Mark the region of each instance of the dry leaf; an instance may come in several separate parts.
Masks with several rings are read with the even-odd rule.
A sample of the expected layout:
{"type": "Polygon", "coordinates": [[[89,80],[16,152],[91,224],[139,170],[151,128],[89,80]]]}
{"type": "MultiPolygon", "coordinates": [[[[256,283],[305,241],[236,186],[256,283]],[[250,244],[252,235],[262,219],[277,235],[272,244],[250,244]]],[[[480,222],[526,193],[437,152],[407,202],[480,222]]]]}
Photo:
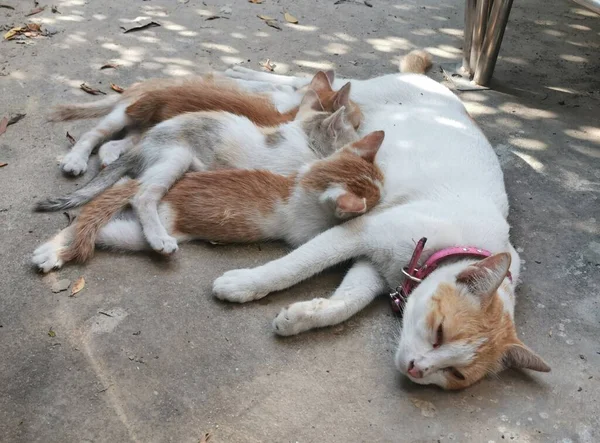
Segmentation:
{"type": "Polygon", "coordinates": [[[94,95],[98,95],[102,94],[103,95],[107,95],[104,92],[97,89],[94,89],[84,83],[83,82],[80,86],[81,89],[90,94],[94,95]]]}
{"type": "Polygon", "coordinates": [[[270,59],[265,60],[267,61],[261,62],[259,64],[260,66],[267,70],[273,72],[276,66],[274,63],[272,63],[270,59]]]}
{"type": "Polygon", "coordinates": [[[52,285],[51,289],[53,293],[58,293],[64,291],[66,291],[69,287],[71,283],[71,281],[67,279],[63,279],[56,282],[52,285]]]}
{"type": "Polygon", "coordinates": [[[145,19],[137,21],[131,23],[122,25],[120,26],[124,33],[127,33],[137,31],[151,27],[161,26],[161,24],[150,19],[145,19]]]}
{"type": "Polygon", "coordinates": [[[292,15],[287,12],[285,12],[284,17],[287,22],[293,24],[298,24],[298,19],[292,15]]]}
{"type": "Polygon", "coordinates": [[[28,30],[34,32],[41,32],[41,25],[37,23],[29,23],[27,24],[26,25],[28,30]]]}
{"type": "Polygon", "coordinates": [[[7,127],[8,125],[8,121],[9,121],[7,117],[3,117],[1,121],[0,119],[0,135],[1,135],[6,132],[7,127]]]}
{"type": "Polygon", "coordinates": [[[430,417],[431,418],[436,416],[437,412],[436,407],[430,402],[422,400],[415,398],[410,398],[415,407],[421,410],[421,414],[426,417],[430,417]]]}
{"type": "Polygon", "coordinates": [[[76,218],[76,216],[66,211],[62,213],[67,217],[67,227],[71,225],[76,218]]]}
{"type": "Polygon", "coordinates": [[[111,83],[110,85],[111,89],[119,93],[123,93],[125,90],[121,87],[115,84],[111,83]]]}
{"type": "Polygon", "coordinates": [[[207,432],[200,438],[199,443],[209,443],[210,439],[211,441],[212,434],[211,432],[207,432]]]}
{"type": "Polygon", "coordinates": [[[74,145],[76,142],[75,138],[71,135],[69,134],[71,133],[67,132],[66,135],[67,138],[71,144],[72,145],[74,145]]]}
{"type": "Polygon", "coordinates": [[[15,8],[9,5],[1,4],[0,3],[0,8],[4,8],[8,9],[15,10],[15,8]]]}
{"type": "Polygon", "coordinates": [[[27,115],[25,114],[17,113],[8,120],[7,126],[13,125],[22,119],[27,115]]]}
{"type": "Polygon", "coordinates": [[[0,162],[0,168],[4,167],[8,165],[8,163],[4,162],[0,162]]]}
{"type": "Polygon", "coordinates": [[[218,15],[211,15],[213,16],[209,16],[204,20],[208,21],[218,19],[229,19],[229,17],[222,16],[218,15]]]}
{"type": "Polygon", "coordinates": [[[27,16],[31,16],[39,13],[45,10],[47,6],[41,6],[43,7],[39,7],[35,8],[25,15],[27,18],[27,16]]]}
{"type": "Polygon", "coordinates": [[[52,338],[56,336],[55,330],[54,332],[51,328],[47,333],[49,337],[53,337],[52,338]]]}
{"type": "Polygon", "coordinates": [[[82,290],[85,286],[85,281],[84,277],[80,277],[80,278],[76,280],[71,289],[71,293],[70,296],[72,297],[74,296],[82,290]]]}
{"type": "Polygon", "coordinates": [[[275,20],[274,18],[269,16],[263,15],[257,15],[257,17],[264,21],[275,20]]]}
{"type": "Polygon", "coordinates": [[[256,4],[262,4],[263,2],[263,0],[247,0],[251,3],[256,4]]]}
{"type": "Polygon", "coordinates": [[[269,26],[276,29],[281,30],[283,29],[279,26],[277,20],[267,20],[266,23],[269,26]]]}
{"type": "Polygon", "coordinates": [[[22,32],[27,28],[23,27],[14,27],[4,34],[4,38],[5,40],[9,40],[11,39],[18,34],[22,32]]]}
{"type": "Polygon", "coordinates": [[[57,6],[53,5],[51,8],[51,12],[54,13],[63,14],[58,10],[57,6]]]}
{"type": "Polygon", "coordinates": [[[108,63],[100,67],[100,70],[112,68],[114,69],[118,68],[119,65],[114,63],[108,63]]]}

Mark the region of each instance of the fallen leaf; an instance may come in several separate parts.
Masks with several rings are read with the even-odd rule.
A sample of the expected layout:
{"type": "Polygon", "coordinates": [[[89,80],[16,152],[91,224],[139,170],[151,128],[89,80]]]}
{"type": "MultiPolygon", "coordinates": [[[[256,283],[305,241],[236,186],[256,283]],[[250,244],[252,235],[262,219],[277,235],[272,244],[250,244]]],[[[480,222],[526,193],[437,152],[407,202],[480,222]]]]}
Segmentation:
{"type": "Polygon", "coordinates": [[[118,68],[119,64],[112,63],[108,63],[100,67],[100,70],[112,68],[114,69],[118,68]]]}
{"type": "Polygon", "coordinates": [[[51,289],[53,293],[58,293],[64,291],[66,291],[69,287],[71,283],[71,281],[67,279],[63,279],[56,282],[52,285],[51,289]]]}
{"type": "Polygon", "coordinates": [[[15,10],[15,8],[9,5],[1,4],[0,3],[0,8],[4,8],[8,9],[15,10]]]}
{"type": "Polygon", "coordinates": [[[84,83],[83,82],[80,86],[81,89],[90,94],[94,95],[98,95],[102,94],[103,95],[107,95],[104,92],[97,89],[94,89],[84,83]]]}
{"type": "Polygon", "coordinates": [[[69,134],[71,133],[67,132],[66,135],[67,138],[71,144],[72,145],[74,145],[76,142],[75,138],[71,135],[69,134]]]}
{"type": "Polygon", "coordinates": [[[62,213],[67,217],[67,227],[71,225],[76,218],[76,216],[69,212],[66,211],[62,213]]]}
{"type": "Polygon", "coordinates": [[[7,117],[3,117],[1,121],[0,119],[0,135],[1,135],[6,132],[6,131],[8,124],[8,119],[7,117]]]}
{"type": "Polygon", "coordinates": [[[151,27],[161,26],[161,24],[150,19],[145,19],[126,24],[119,26],[124,30],[123,33],[127,33],[137,31],[151,27]]]}
{"type": "Polygon", "coordinates": [[[0,168],[4,167],[8,165],[8,163],[4,162],[0,162],[0,168]]]}
{"type": "Polygon", "coordinates": [[[269,16],[263,15],[257,15],[257,17],[264,21],[275,20],[274,18],[269,16]]]}
{"type": "Polygon", "coordinates": [[[247,0],[251,3],[256,4],[262,4],[263,2],[263,0],[247,0]]]}
{"type": "Polygon", "coordinates": [[[70,296],[72,297],[74,296],[82,290],[85,286],[85,281],[84,277],[80,277],[80,278],[76,280],[71,289],[71,293],[70,296]]]}
{"type": "Polygon", "coordinates": [[[198,443],[207,443],[211,440],[212,434],[211,432],[206,432],[200,439],[198,443]]]}
{"type": "Polygon", "coordinates": [[[47,333],[49,337],[53,337],[52,338],[56,336],[55,330],[54,332],[51,328],[47,333]]]}
{"type": "Polygon", "coordinates": [[[30,23],[26,24],[28,30],[30,31],[37,32],[41,32],[41,25],[37,23],[30,23]]]}
{"type": "Polygon", "coordinates": [[[269,26],[276,29],[281,30],[283,29],[279,26],[277,20],[267,20],[266,23],[269,26]]]}
{"type": "Polygon", "coordinates": [[[13,125],[22,119],[27,115],[25,114],[18,113],[14,115],[8,120],[7,126],[13,125]]]}
{"type": "Polygon", "coordinates": [[[58,10],[57,6],[53,5],[51,8],[51,12],[54,13],[63,14],[58,10]]]}
{"type": "Polygon", "coordinates": [[[39,13],[45,10],[47,6],[43,6],[41,7],[37,7],[35,8],[25,15],[27,18],[27,16],[31,16],[39,13]]]}
{"type": "Polygon", "coordinates": [[[435,406],[430,402],[422,400],[415,398],[410,398],[415,407],[421,410],[421,414],[426,417],[430,417],[431,418],[436,416],[437,410],[435,406]]]}
{"type": "Polygon", "coordinates": [[[110,85],[111,89],[119,93],[123,93],[125,90],[121,87],[115,84],[111,83],[110,85]]]}
{"type": "Polygon", "coordinates": [[[211,15],[213,16],[209,16],[204,20],[208,21],[218,19],[229,19],[229,17],[222,16],[218,15],[211,15]]]}
{"type": "Polygon", "coordinates": [[[292,15],[287,12],[285,12],[284,17],[287,22],[293,24],[298,24],[298,19],[292,15]]]}
{"type": "Polygon", "coordinates": [[[9,40],[26,29],[25,27],[14,27],[4,34],[4,38],[5,40],[9,40]]]}
{"type": "Polygon", "coordinates": [[[262,62],[259,63],[260,66],[267,70],[273,72],[276,66],[274,63],[272,63],[270,59],[266,59],[266,61],[262,62]]]}

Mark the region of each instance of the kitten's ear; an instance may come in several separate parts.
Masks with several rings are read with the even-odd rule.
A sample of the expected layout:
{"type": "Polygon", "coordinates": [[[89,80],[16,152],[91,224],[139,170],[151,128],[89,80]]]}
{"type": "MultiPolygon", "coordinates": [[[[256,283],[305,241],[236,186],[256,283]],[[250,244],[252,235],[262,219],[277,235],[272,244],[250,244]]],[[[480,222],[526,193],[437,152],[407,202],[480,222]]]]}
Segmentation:
{"type": "Polygon", "coordinates": [[[509,346],[504,353],[503,360],[505,367],[520,368],[528,369],[540,372],[550,372],[551,370],[550,366],[537,354],[522,343],[514,343],[509,346]]]}
{"type": "Polygon", "coordinates": [[[333,85],[335,78],[335,74],[334,70],[326,70],[324,72],[331,86],[332,85],[333,85]]]}
{"type": "Polygon", "coordinates": [[[315,74],[309,85],[309,88],[318,93],[329,92],[333,91],[331,84],[328,77],[326,73],[322,71],[320,71],[315,74]]]}
{"type": "Polygon", "coordinates": [[[375,131],[368,134],[356,142],[352,143],[351,147],[351,151],[357,154],[367,161],[373,163],[376,155],[385,137],[385,131],[375,131]]]}
{"type": "Polygon", "coordinates": [[[336,215],[340,218],[348,217],[349,216],[362,214],[367,211],[367,206],[366,199],[359,197],[355,194],[351,192],[346,192],[336,198],[336,215]]]}
{"type": "Polygon", "coordinates": [[[299,109],[299,113],[310,111],[323,112],[324,110],[323,106],[319,98],[318,94],[314,91],[309,89],[305,94],[300,104],[299,109]]]}
{"type": "Polygon", "coordinates": [[[506,276],[508,272],[511,262],[511,257],[509,253],[503,252],[486,258],[464,269],[456,278],[457,282],[467,285],[471,293],[481,298],[481,305],[485,308],[506,276]]]}
{"type": "Polygon", "coordinates": [[[335,136],[335,134],[339,133],[347,129],[348,125],[345,116],[346,108],[342,107],[324,120],[323,124],[327,129],[330,136],[335,136]]]}
{"type": "Polygon", "coordinates": [[[335,93],[333,101],[333,109],[335,110],[339,109],[344,106],[348,107],[350,104],[349,96],[350,96],[351,85],[349,81],[339,90],[335,93]]]}

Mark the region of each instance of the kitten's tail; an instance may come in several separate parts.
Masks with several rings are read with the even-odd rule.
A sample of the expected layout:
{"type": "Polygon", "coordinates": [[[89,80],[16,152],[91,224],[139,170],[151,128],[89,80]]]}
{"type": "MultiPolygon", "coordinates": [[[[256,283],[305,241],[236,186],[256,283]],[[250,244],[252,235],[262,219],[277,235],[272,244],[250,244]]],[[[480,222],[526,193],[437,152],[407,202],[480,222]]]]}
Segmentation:
{"type": "Polygon", "coordinates": [[[102,99],[88,103],[78,103],[58,105],[53,108],[47,118],[49,121],[53,122],[73,120],[93,118],[105,116],[112,111],[115,105],[123,98],[117,95],[112,95],[102,99]]]}
{"type": "Polygon", "coordinates": [[[424,74],[431,68],[432,64],[432,57],[429,53],[424,50],[413,50],[403,57],[400,63],[400,71],[403,73],[417,73],[424,74]]]}
{"type": "Polygon", "coordinates": [[[65,263],[73,260],[84,262],[92,256],[99,231],[121,210],[125,207],[137,192],[139,188],[139,182],[136,180],[129,180],[122,184],[117,184],[103,193],[83,208],[76,220],[75,237],[71,244],[61,252],[60,257],[65,263]]]}
{"type": "Polygon", "coordinates": [[[135,152],[131,152],[122,156],[102,170],[89,182],[81,188],[74,192],[68,195],[59,197],[52,197],[37,202],[34,209],[39,212],[49,212],[63,210],[78,207],[88,202],[116,183],[119,179],[137,169],[137,166],[141,159],[135,152]]]}

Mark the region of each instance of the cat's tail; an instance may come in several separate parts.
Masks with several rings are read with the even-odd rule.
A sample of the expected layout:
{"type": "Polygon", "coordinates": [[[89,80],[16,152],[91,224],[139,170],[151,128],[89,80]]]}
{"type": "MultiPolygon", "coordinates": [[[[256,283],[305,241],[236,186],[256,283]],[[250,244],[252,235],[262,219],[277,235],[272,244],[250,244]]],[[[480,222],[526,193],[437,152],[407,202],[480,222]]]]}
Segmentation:
{"type": "Polygon", "coordinates": [[[137,165],[141,160],[138,154],[134,152],[129,152],[118,159],[103,169],[89,182],[81,188],[74,192],[68,195],[59,197],[52,197],[37,202],[34,209],[39,212],[50,212],[68,209],[78,207],[90,201],[113,185],[120,179],[133,171],[137,170],[137,165]]]}
{"type": "Polygon", "coordinates": [[[107,190],[84,207],[76,220],[75,235],[74,239],[69,246],[62,251],[59,258],[65,263],[74,260],[83,262],[90,258],[93,254],[97,237],[100,230],[120,211],[125,207],[137,192],[139,188],[139,182],[136,180],[129,180],[122,184],[118,184],[107,190]]]}
{"type": "Polygon", "coordinates": [[[432,56],[427,51],[423,50],[413,50],[407,54],[403,57],[400,63],[400,71],[403,73],[418,73],[423,74],[427,72],[432,66],[432,56]]]}
{"type": "Polygon", "coordinates": [[[78,103],[58,105],[53,108],[47,118],[48,121],[55,122],[101,117],[110,113],[121,99],[123,98],[117,95],[112,95],[102,99],[88,103],[78,103]]]}

